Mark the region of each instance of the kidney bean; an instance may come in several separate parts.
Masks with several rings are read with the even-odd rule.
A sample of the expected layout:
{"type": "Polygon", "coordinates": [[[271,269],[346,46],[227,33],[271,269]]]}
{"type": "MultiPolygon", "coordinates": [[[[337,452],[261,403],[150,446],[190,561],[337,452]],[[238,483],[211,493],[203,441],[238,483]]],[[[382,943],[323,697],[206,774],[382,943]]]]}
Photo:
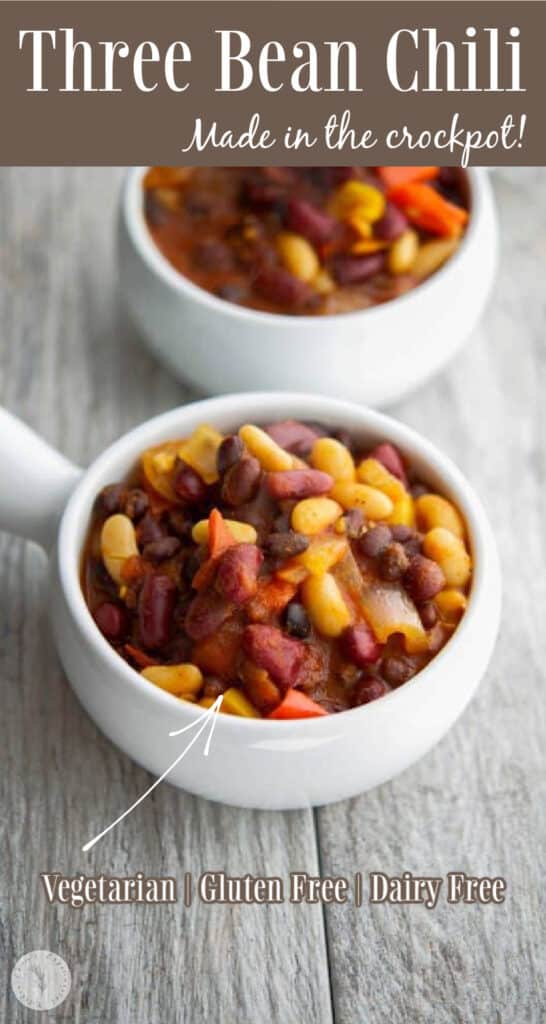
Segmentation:
{"type": "Polygon", "coordinates": [[[369,454],[369,457],[377,460],[393,475],[399,479],[405,484],[407,484],[407,478],[402,456],[396,447],[388,442],[383,442],[375,447],[369,454]]]}
{"type": "Polygon", "coordinates": [[[255,544],[241,543],[227,549],[221,557],[219,561],[216,577],[216,587],[225,597],[229,601],[237,605],[242,605],[255,595],[257,588],[257,579],[259,570],[263,561],[263,554],[255,544]]]}
{"type": "Polygon", "coordinates": [[[354,706],[359,706],[364,705],[382,697],[390,690],[388,686],[383,680],[377,679],[365,679],[356,686],[353,699],[354,706]]]}
{"type": "Polygon", "coordinates": [[[285,223],[289,229],[303,236],[316,247],[334,239],[340,233],[340,224],[336,219],[307,201],[300,199],[289,199],[286,210],[285,223]]]}
{"type": "Polygon", "coordinates": [[[166,560],[172,557],[180,550],[181,542],[177,537],[165,536],[146,545],[143,550],[143,555],[146,560],[156,563],[166,560]]]}
{"type": "Polygon", "coordinates": [[[348,660],[359,667],[363,668],[377,661],[381,653],[381,645],[377,642],[373,633],[367,623],[362,622],[356,625],[348,627],[342,635],[341,642],[342,652],[348,660]]]}
{"type": "Polygon", "coordinates": [[[200,641],[216,632],[229,617],[232,610],[230,604],[220,595],[210,591],[206,593],[197,595],[190,604],[187,611],[184,625],[187,634],[195,641],[200,641]]]}
{"type": "Polygon", "coordinates": [[[283,306],[292,307],[303,306],[314,296],[313,290],[307,284],[280,267],[264,267],[259,270],[254,280],[254,288],[262,296],[273,303],[283,306]]]}
{"type": "Polygon", "coordinates": [[[363,554],[370,558],[376,558],[385,550],[392,540],[391,528],[384,524],[380,524],[366,531],[361,537],[359,541],[359,547],[363,554]]]}
{"type": "Polygon", "coordinates": [[[233,507],[238,507],[251,500],[257,489],[261,475],[261,466],[258,460],[251,456],[245,456],[229,468],[224,474],[221,493],[224,502],[233,507]]]}
{"type": "Polygon", "coordinates": [[[436,562],[422,555],[418,554],[412,557],[404,577],[404,584],[408,592],[416,603],[421,603],[431,599],[444,588],[446,583],[443,571],[436,562]]]}
{"type": "Polygon", "coordinates": [[[290,530],[283,532],[270,534],[265,543],[266,550],[269,555],[276,560],[282,561],[294,557],[306,550],[309,546],[309,538],[303,534],[290,530]]]}
{"type": "Polygon", "coordinates": [[[207,495],[207,488],[205,483],[196,471],[181,460],[174,479],[174,488],[178,496],[185,502],[189,504],[197,504],[204,501],[207,495]]]}
{"type": "Polygon", "coordinates": [[[160,539],[165,535],[165,531],[161,523],[149,512],[144,515],[139,523],[136,530],[137,544],[142,548],[148,544],[160,539]]]}
{"type": "Polygon", "coordinates": [[[95,609],[94,616],[95,621],[100,631],[108,640],[115,641],[124,636],[128,628],[128,616],[124,607],[118,604],[111,602],[104,602],[95,609]]]}
{"type": "Polygon", "coordinates": [[[280,629],[269,625],[254,624],[246,627],[243,634],[243,649],[246,655],[260,667],[264,668],[275,682],[281,687],[287,689],[294,684],[303,661],[306,649],[302,641],[285,636],[280,629]]]}
{"type": "Polygon", "coordinates": [[[333,274],[339,285],[348,285],[362,283],[372,277],[383,269],[385,258],[383,252],[358,256],[338,255],[333,262],[333,274]]]}
{"type": "Polygon", "coordinates": [[[108,516],[112,515],[121,511],[124,503],[126,492],[126,487],[122,484],[112,484],[104,487],[98,496],[96,501],[97,507],[101,512],[108,516]]]}
{"type": "Polygon", "coordinates": [[[242,440],[236,435],[231,435],[224,438],[219,447],[217,453],[217,469],[220,477],[239,460],[243,455],[245,450],[242,440]]]}
{"type": "Polygon", "coordinates": [[[130,490],[125,500],[124,507],[124,512],[131,520],[135,521],[142,518],[149,508],[149,498],[145,491],[135,488],[130,490]]]}
{"type": "Polygon", "coordinates": [[[397,542],[391,542],[380,554],[378,560],[378,566],[380,575],[383,580],[391,582],[399,581],[409,567],[409,559],[403,545],[397,542]]]}
{"type": "Polygon", "coordinates": [[[374,224],[374,236],[385,241],[394,241],[408,228],[409,224],[408,219],[402,211],[392,203],[388,203],[385,213],[381,219],[374,224]]]}
{"type": "Polygon", "coordinates": [[[411,661],[402,655],[389,655],[383,659],[381,670],[383,677],[393,686],[398,686],[408,681],[415,673],[415,668],[411,661]]]}
{"type": "Polygon", "coordinates": [[[291,419],[287,419],[269,425],[264,428],[271,438],[282,448],[301,457],[307,455],[318,438],[327,432],[313,425],[291,419]]]}
{"type": "Polygon", "coordinates": [[[162,647],[169,641],[171,634],[173,615],[177,592],[176,583],[167,575],[151,574],[146,576],[140,594],[138,610],[139,630],[142,643],[147,648],[153,649],[162,647]]]}
{"type": "Polygon", "coordinates": [[[289,603],[285,609],[284,620],[284,624],[287,632],[292,636],[303,640],[309,636],[311,629],[310,622],[306,611],[303,605],[295,601],[289,603]]]}
{"type": "Polygon", "coordinates": [[[275,500],[280,501],[290,499],[300,499],[313,496],[326,494],[334,486],[334,479],[327,473],[313,469],[302,469],[300,470],[290,470],[279,472],[270,472],[266,474],[266,485],[269,493],[275,500]]]}

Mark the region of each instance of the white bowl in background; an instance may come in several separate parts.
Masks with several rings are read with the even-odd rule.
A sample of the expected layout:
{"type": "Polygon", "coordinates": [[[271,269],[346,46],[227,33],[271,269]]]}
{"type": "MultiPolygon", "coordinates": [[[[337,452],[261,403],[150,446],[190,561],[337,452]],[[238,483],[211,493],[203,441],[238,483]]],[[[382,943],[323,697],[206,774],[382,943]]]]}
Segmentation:
{"type": "Polygon", "coordinates": [[[173,373],[203,393],[224,393],[258,389],[275,389],[321,393],[377,406],[397,400],[442,369],[470,335],[484,309],[494,278],[497,253],[496,215],[487,172],[481,168],[466,171],[471,211],[468,228],[456,253],[433,276],[402,296],[366,310],[327,316],[294,316],[255,311],[217,298],[178,272],[161,253],[151,236],[144,217],[142,181],[147,167],[129,169],[122,191],[119,215],[119,270],[122,295],[132,320],[151,349],[173,373]]]}
{"type": "Polygon", "coordinates": [[[169,732],[193,723],[204,711],[153,686],[119,656],[100,633],[84,600],[80,580],[80,563],[94,499],[103,486],[126,476],[143,449],[169,438],[185,436],[204,421],[228,432],[244,422],[267,422],[285,416],[320,421],[350,430],[364,445],[389,440],[400,448],[422,478],[457,503],[467,522],[474,563],[473,581],[467,611],[451,639],[426,668],[403,686],[369,705],[311,720],[287,721],[255,720],[219,715],[210,753],[206,759],[198,743],[169,776],[172,783],[200,796],[230,804],[265,809],[287,809],[318,805],[351,797],[393,777],[426,753],[454,723],[476,690],[491,655],[499,623],[501,591],[499,563],[493,535],[478,497],[455,465],[413,430],[381,414],[339,400],[303,394],[258,393],[227,396],[191,404],[154,418],[113,443],[83,474],[11,415],[0,409],[0,527],[50,547],[58,537],[51,558],[50,609],[58,652],[77,697],[101,730],[124,752],[155,775],[161,775],[185,745],[186,737],[169,738],[169,732]]]}

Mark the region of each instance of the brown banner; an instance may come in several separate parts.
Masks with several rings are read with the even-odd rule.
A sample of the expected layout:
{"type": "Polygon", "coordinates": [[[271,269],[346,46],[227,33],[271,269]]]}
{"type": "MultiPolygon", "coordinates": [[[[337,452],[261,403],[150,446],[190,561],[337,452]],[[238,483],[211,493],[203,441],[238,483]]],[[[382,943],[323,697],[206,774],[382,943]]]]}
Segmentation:
{"type": "Polygon", "coordinates": [[[542,2],[326,2],[81,2],[45,2],[0,2],[0,75],[2,94],[1,164],[279,164],[408,163],[546,165],[544,120],[546,4],[542,2]]]}

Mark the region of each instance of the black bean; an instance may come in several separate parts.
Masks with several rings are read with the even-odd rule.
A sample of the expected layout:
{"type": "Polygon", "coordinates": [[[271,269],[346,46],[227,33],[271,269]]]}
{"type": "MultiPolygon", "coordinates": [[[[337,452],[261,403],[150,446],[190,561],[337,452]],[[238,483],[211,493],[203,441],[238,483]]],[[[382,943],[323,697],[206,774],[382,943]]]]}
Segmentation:
{"type": "Polygon", "coordinates": [[[382,674],[389,684],[396,686],[401,685],[410,679],[415,673],[415,668],[408,659],[401,655],[390,655],[384,658],[381,667],[382,674]]]}
{"type": "Polygon", "coordinates": [[[256,458],[248,456],[240,459],[224,473],[221,493],[223,502],[233,507],[238,507],[251,500],[257,489],[261,474],[261,465],[256,458]]]}
{"type": "Polygon", "coordinates": [[[404,544],[415,536],[416,534],[415,530],[411,527],[401,524],[395,524],[390,527],[393,540],[398,542],[404,544]]]}
{"type": "Polygon", "coordinates": [[[125,485],[118,483],[105,486],[97,497],[96,506],[100,512],[108,516],[115,514],[121,511],[125,499],[126,491],[125,485]]]}
{"type": "Polygon", "coordinates": [[[385,550],[392,540],[392,536],[391,529],[386,525],[377,525],[363,534],[359,541],[359,547],[363,554],[371,558],[376,558],[385,550]]]}
{"type": "Polygon", "coordinates": [[[349,539],[354,540],[358,539],[362,534],[364,526],[364,516],[362,510],[354,508],[345,513],[344,517],[346,535],[349,539]]]}
{"type": "Polygon", "coordinates": [[[220,476],[221,476],[238,461],[240,460],[244,453],[244,445],[240,438],[236,435],[231,435],[224,438],[218,449],[217,456],[217,469],[220,476]]]}
{"type": "Polygon", "coordinates": [[[141,548],[154,541],[158,540],[165,535],[165,531],[160,521],[153,516],[151,512],[147,512],[139,523],[136,532],[138,544],[141,548]]]}
{"type": "Polygon", "coordinates": [[[286,609],[284,617],[284,623],[286,630],[291,636],[303,639],[308,638],[310,631],[310,623],[305,608],[297,602],[290,602],[286,609]]]}
{"type": "Polygon", "coordinates": [[[143,550],[143,555],[145,559],[157,564],[172,557],[180,550],[181,542],[177,537],[165,536],[146,545],[143,550]]]}
{"type": "Polygon", "coordinates": [[[169,528],[173,533],[182,538],[188,537],[191,533],[193,526],[192,520],[188,516],[186,512],[180,509],[171,509],[168,514],[168,524],[169,528]]]}
{"type": "Polygon", "coordinates": [[[378,558],[378,566],[380,575],[383,580],[390,582],[394,582],[400,579],[409,567],[409,558],[402,544],[396,542],[392,542],[381,552],[378,558]]]}
{"type": "Polygon", "coordinates": [[[174,480],[174,488],[178,496],[187,504],[199,504],[205,500],[207,493],[207,488],[205,483],[196,471],[181,460],[180,461],[174,480]]]}
{"type": "Polygon", "coordinates": [[[426,630],[432,629],[436,624],[438,620],[438,613],[433,601],[426,601],[419,606],[418,610],[423,625],[426,630]]]}
{"type": "Polygon", "coordinates": [[[134,521],[140,519],[147,512],[149,505],[149,498],[145,491],[138,488],[131,489],[126,498],[124,506],[124,511],[127,516],[134,521]]]}
{"type": "Polygon", "coordinates": [[[444,573],[438,564],[432,560],[421,555],[414,555],[411,559],[404,580],[404,584],[408,592],[416,603],[421,603],[429,600],[442,590],[445,585],[444,573]]]}
{"type": "Polygon", "coordinates": [[[207,676],[204,683],[203,693],[203,697],[216,699],[220,694],[224,693],[227,687],[227,684],[218,678],[211,676],[207,676]]]}
{"type": "Polygon", "coordinates": [[[367,678],[356,685],[353,697],[353,706],[360,706],[371,702],[383,696],[387,693],[389,688],[383,680],[372,678],[367,678]]]}
{"type": "Polygon", "coordinates": [[[294,557],[306,550],[309,546],[309,538],[303,534],[291,531],[280,533],[274,533],[270,534],[265,543],[267,553],[273,558],[277,560],[284,560],[294,557]]]}

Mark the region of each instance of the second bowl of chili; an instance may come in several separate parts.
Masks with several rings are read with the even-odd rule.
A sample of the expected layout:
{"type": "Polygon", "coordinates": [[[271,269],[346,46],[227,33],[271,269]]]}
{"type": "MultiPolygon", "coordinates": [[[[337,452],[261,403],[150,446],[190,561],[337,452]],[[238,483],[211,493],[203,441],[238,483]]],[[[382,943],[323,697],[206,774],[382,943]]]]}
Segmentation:
{"type": "MultiPolygon", "coordinates": [[[[173,371],[203,392],[270,387],[324,392],[377,405],[393,401],[438,371],[471,333],[488,296],[496,263],[496,223],[486,171],[452,172],[441,194],[439,179],[384,182],[363,169],[287,169],[196,168],[196,186],[184,185],[186,169],[138,168],[128,172],[122,198],[120,218],[120,270],[122,291],[131,316],[152,348],[173,371]],[[284,196],[279,213],[259,204],[260,193],[277,188],[284,196]],[[267,172],[296,174],[294,187],[268,181],[267,172]],[[164,185],[169,173],[181,177],[178,189],[164,185]]],[[[384,174],[408,169],[382,168],[384,174]]]]}

